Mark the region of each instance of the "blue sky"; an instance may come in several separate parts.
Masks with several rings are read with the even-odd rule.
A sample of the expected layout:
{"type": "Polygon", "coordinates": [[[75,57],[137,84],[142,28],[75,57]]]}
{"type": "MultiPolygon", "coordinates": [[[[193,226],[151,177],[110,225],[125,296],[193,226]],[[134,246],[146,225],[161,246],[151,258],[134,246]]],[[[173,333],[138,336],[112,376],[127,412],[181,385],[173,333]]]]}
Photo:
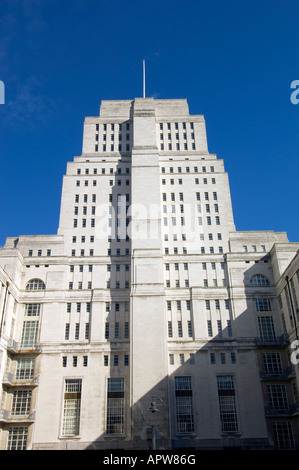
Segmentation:
{"type": "Polygon", "coordinates": [[[291,103],[291,82],[299,79],[299,4],[297,0],[272,1],[202,0],[0,0],[0,79],[5,83],[5,104],[0,106],[0,247],[8,236],[43,234],[55,234],[58,228],[62,179],[68,161],[81,154],[84,117],[98,115],[101,99],[131,99],[142,96],[142,60],[146,59],[146,95],[161,99],[187,98],[191,114],[203,114],[206,118],[209,151],[223,159],[229,175],[236,230],[264,230],[287,231],[290,241],[299,241],[298,196],[299,106],[291,103]]]}

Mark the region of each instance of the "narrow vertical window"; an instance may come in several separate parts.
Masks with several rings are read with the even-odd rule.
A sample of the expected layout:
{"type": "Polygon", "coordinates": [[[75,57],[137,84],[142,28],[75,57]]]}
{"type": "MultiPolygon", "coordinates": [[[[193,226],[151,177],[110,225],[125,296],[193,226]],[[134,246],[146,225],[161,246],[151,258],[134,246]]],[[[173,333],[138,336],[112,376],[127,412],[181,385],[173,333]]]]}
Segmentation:
{"type": "Polygon", "coordinates": [[[107,404],[107,434],[124,434],[124,379],[120,378],[108,378],[107,404]]]}
{"type": "Polygon", "coordinates": [[[221,320],[217,320],[217,324],[218,334],[219,337],[222,337],[222,325],[221,320]]]}
{"type": "Polygon", "coordinates": [[[79,434],[80,421],[81,399],[81,391],[82,383],[81,379],[66,379],[65,383],[64,400],[63,418],[62,433],[65,436],[75,436],[79,434]]]}
{"type": "Polygon", "coordinates": [[[238,431],[238,425],[236,403],[235,391],[233,377],[231,376],[218,376],[217,379],[218,392],[219,406],[221,426],[223,432],[234,432],[238,431]]]}
{"type": "Polygon", "coordinates": [[[177,432],[182,433],[190,433],[194,432],[193,406],[193,402],[191,382],[191,377],[175,377],[175,386],[176,408],[176,416],[177,432]]]}
{"type": "Polygon", "coordinates": [[[192,327],[192,322],[190,321],[188,321],[188,336],[191,337],[193,336],[192,327]]]}
{"type": "Polygon", "coordinates": [[[182,322],[180,321],[178,321],[178,336],[181,337],[183,336],[182,326],[182,322]]]}
{"type": "Polygon", "coordinates": [[[69,339],[70,325],[71,324],[67,323],[65,325],[65,340],[68,340],[69,339]]]}
{"type": "Polygon", "coordinates": [[[232,337],[233,333],[232,335],[232,327],[231,320],[227,320],[227,332],[229,337],[232,337]]]}

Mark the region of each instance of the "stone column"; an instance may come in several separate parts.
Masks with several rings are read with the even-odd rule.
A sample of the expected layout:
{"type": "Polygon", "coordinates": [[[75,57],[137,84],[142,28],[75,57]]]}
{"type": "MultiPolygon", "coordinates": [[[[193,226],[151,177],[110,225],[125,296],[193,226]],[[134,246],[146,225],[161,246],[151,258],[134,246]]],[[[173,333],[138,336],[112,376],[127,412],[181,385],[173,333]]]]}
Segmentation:
{"type": "Polygon", "coordinates": [[[158,435],[168,438],[167,375],[167,361],[166,322],[163,273],[163,263],[161,233],[161,203],[159,158],[156,139],[156,121],[154,99],[135,99],[133,119],[133,135],[134,143],[132,151],[131,200],[131,238],[132,260],[131,307],[130,316],[131,334],[130,338],[131,348],[131,382],[132,436],[137,447],[139,439],[145,440],[150,424],[156,426],[158,435]],[[148,410],[153,400],[160,411],[152,415],[148,410]]]}

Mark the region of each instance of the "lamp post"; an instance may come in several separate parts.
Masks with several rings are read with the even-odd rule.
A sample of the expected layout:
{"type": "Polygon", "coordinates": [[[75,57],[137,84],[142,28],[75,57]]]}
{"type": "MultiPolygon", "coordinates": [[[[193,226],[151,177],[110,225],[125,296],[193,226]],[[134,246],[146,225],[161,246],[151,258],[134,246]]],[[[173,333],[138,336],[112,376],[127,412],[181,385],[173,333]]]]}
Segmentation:
{"type": "MultiPolygon", "coordinates": [[[[152,450],[156,450],[156,429],[155,425],[151,425],[152,435],[152,450]]],[[[152,414],[153,414],[159,411],[159,410],[156,406],[155,402],[151,402],[151,404],[149,410],[152,414]]]]}
{"type": "Polygon", "coordinates": [[[140,410],[143,421],[146,426],[151,429],[151,446],[152,450],[156,450],[157,446],[157,437],[160,436],[160,432],[158,432],[159,426],[163,426],[163,422],[166,406],[163,400],[159,396],[155,395],[148,395],[143,398],[144,402],[140,404],[140,410]],[[158,399],[160,403],[159,409],[156,405],[158,399]]]}

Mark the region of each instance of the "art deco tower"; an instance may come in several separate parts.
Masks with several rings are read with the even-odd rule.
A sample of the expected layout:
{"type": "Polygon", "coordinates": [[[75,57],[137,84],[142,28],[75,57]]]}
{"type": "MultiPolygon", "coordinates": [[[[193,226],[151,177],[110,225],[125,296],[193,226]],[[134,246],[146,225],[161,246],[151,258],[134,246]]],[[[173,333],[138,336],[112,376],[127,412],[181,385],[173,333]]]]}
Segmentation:
{"type": "Polygon", "coordinates": [[[280,447],[288,439],[289,448],[297,442],[297,418],[292,415],[282,420],[276,416],[265,414],[265,406],[296,385],[295,375],[269,383],[261,378],[260,369],[279,360],[287,366],[287,349],[277,298],[276,283],[298,249],[297,244],[289,244],[285,233],[263,232],[237,232],[234,226],[228,177],[222,160],[208,151],[204,117],[200,115],[189,115],[187,100],[156,100],[151,97],[125,101],[102,101],[99,116],[85,118],[82,154],[69,163],[63,181],[60,218],[58,235],[8,237],[5,247],[0,250],[1,357],[1,448],[51,449],[146,449],[154,445],[161,448],[221,448],[225,447],[256,448],[280,447]]]}

